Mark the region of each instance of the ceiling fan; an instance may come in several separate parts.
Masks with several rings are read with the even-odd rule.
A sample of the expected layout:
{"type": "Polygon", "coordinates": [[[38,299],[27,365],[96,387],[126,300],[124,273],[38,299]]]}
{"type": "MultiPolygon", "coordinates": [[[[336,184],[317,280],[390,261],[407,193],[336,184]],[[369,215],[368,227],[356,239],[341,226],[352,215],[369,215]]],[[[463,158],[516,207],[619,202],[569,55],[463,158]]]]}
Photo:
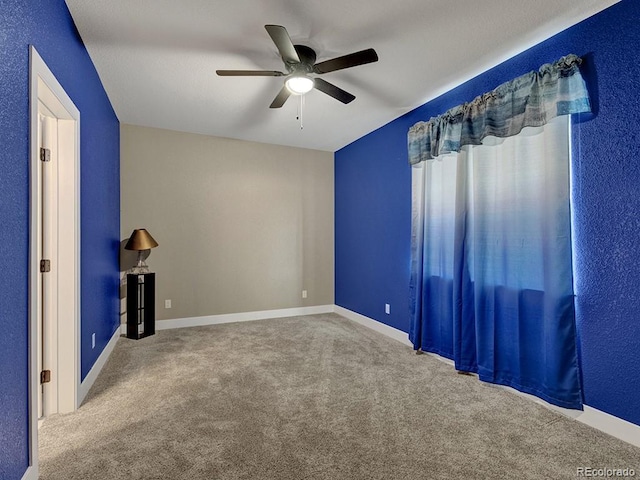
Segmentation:
{"type": "Polygon", "coordinates": [[[286,69],[286,73],[280,71],[258,70],[215,70],[218,76],[272,76],[276,77],[285,76],[285,84],[272,102],[269,108],[278,108],[282,107],[291,94],[296,95],[302,95],[314,88],[346,104],[354,100],[355,96],[336,86],[320,78],[310,76],[310,74],[322,74],[378,61],[377,53],[371,48],[321,62],[316,64],[316,53],[312,48],[302,45],[294,45],[285,27],[277,25],[265,25],[265,28],[275,44],[282,58],[286,69]]]}

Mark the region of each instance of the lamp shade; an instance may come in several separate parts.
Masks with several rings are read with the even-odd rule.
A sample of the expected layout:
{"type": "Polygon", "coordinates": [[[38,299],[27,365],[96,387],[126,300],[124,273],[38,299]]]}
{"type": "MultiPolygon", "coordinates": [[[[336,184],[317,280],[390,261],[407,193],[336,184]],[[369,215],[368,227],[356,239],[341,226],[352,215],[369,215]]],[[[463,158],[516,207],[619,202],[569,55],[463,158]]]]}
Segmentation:
{"type": "Polygon", "coordinates": [[[145,250],[157,247],[159,245],[152,236],[144,229],[137,229],[133,231],[133,232],[124,248],[127,250],[133,250],[138,251],[145,250]]]}

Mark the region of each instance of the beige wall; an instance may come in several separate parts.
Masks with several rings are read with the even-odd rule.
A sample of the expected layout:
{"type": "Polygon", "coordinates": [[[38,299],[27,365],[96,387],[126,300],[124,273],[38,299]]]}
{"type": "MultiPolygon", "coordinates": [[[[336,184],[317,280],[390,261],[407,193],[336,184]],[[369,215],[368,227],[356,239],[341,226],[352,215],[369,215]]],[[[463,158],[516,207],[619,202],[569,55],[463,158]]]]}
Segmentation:
{"type": "Polygon", "coordinates": [[[328,304],[334,304],[334,194],[333,153],[264,144],[121,124],[121,240],[128,238],[134,228],[146,228],[159,243],[147,260],[151,270],[156,272],[156,316],[157,320],[328,304]],[[165,309],[164,299],[172,299],[172,309],[165,309]],[[308,290],[308,298],[302,299],[302,289],[308,290]]]}

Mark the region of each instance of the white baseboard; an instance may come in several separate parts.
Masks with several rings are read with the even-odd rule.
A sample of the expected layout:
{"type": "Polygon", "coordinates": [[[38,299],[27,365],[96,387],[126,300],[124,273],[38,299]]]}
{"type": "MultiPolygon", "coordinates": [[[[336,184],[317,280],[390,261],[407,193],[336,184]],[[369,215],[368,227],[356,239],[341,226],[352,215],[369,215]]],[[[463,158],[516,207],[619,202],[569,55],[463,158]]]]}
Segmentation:
{"type": "Polygon", "coordinates": [[[78,395],[78,406],[80,406],[97,378],[100,372],[106,363],[113,350],[120,335],[120,329],[116,329],[116,330],[85,378],[81,383],[78,395]]]}
{"type": "MultiPolygon", "coordinates": [[[[289,317],[303,315],[308,315],[328,313],[334,312],[334,305],[321,305],[319,306],[299,307],[283,309],[225,314],[205,316],[181,318],[156,321],[155,326],[156,330],[160,330],[230,323],[289,317]]],[[[126,335],[126,323],[121,326],[121,332],[126,335]]]]}
{"type": "MultiPolygon", "coordinates": [[[[555,406],[537,397],[521,392],[510,387],[488,384],[489,385],[509,390],[548,408],[631,444],[640,447],[640,426],[585,405],[583,411],[567,409],[555,406]]],[[[360,314],[336,305],[335,313],[412,347],[413,347],[406,333],[360,314]]],[[[449,364],[453,365],[452,361],[436,354],[429,354],[449,364]]]]}
{"type": "Polygon", "coordinates": [[[408,334],[402,331],[365,316],[347,309],[336,304],[334,312],[359,324],[374,330],[398,341],[408,346],[414,347],[408,338],[408,334]]]}
{"type": "Polygon", "coordinates": [[[29,466],[23,475],[21,480],[38,480],[39,476],[37,468],[33,466],[29,466]]]}
{"type": "Polygon", "coordinates": [[[640,448],[640,426],[632,423],[589,406],[584,405],[584,412],[576,419],[580,422],[602,431],[606,433],[629,443],[640,448]]]}

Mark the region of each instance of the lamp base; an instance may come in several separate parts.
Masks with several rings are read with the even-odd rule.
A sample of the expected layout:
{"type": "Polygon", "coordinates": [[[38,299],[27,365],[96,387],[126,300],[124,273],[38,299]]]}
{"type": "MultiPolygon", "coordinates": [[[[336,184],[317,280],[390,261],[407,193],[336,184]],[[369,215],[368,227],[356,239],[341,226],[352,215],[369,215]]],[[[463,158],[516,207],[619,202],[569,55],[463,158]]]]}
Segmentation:
{"type": "Polygon", "coordinates": [[[142,266],[137,265],[129,269],[126,273],[131,274],[143,274],[150,273],[149,267],[146,264],[142,266]]]}
{"type": "Polygon", "coordinates": [[[127,271],[127,273],[132,274],[143,274],[150,273],[149,268],[142,256],[142,251],[138,251],[138,257],[137,264],[127,271]]]}

